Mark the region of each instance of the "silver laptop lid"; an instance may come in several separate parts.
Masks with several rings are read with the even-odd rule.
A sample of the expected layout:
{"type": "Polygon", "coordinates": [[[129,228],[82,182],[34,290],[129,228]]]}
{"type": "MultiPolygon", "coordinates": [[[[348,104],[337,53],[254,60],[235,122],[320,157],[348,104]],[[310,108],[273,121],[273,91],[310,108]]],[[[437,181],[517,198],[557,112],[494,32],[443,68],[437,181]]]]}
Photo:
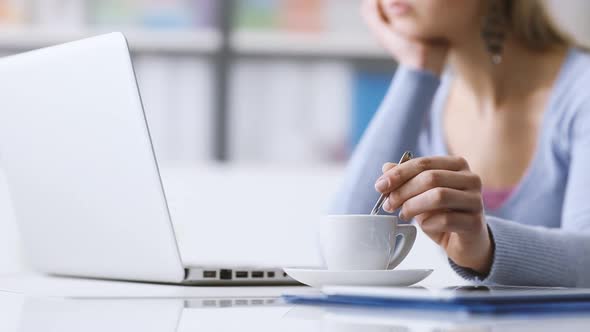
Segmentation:
{"type": "Polygon", "coordinates": [[[0,167],[5,171],[12,200],[26,251],[34,268],[47,273],[91,277],[170,282],[178,282],[184,279],[185,270],[182,266],[146,124],[126,41],[122,34],[115,33],[5,58],[0,60],[0,167]]]}

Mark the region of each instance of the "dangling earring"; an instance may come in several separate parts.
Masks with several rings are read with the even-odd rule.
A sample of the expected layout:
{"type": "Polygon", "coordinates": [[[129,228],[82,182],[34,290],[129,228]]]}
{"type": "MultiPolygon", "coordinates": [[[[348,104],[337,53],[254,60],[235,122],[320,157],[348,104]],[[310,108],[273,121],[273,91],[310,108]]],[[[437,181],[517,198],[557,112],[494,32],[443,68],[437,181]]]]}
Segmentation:
{"type": "Polygon", "coordinates": [[[487,50],[490,54],[492,63],[496,65],[502,63],[503,53],[503,46],[506,36],[506,22],[505,11],[501,4],[501,0],[490,0],[488,12],[484,19],[481,32],[481,35],[483,39],[487,50]]]}

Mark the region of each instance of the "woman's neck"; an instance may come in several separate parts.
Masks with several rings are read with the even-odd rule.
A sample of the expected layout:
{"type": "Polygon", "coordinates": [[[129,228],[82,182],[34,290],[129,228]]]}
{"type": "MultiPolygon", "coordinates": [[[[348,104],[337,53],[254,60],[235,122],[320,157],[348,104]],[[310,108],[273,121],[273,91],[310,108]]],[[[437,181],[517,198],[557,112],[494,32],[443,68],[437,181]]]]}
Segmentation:
{"type": "Polygon", "coordinates": [[[482,43],[467,43],[463,45],[453,45],[449,55],[449,62],[455,74],[456,82],[463,92],[469,95],[479,106],[482,111],[497,111],[505,108],[516,100],[522,101],[541,89],[546,88],[550,89],[560,69],[567,52],[567,48],[557,50],[549,52],[535,52],[527,49],[512,40],[508,39],[505,44],[501,64],[492,64],[490,53],[486,52],[482,43]]]}

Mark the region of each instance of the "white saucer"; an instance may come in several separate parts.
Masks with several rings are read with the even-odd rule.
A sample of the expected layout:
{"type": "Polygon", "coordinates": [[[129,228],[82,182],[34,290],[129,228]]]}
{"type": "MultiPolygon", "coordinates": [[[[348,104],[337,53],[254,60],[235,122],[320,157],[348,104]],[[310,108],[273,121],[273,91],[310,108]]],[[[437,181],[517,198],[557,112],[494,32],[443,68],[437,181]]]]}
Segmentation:
{"type": "Polygon", "coordinates": [[[307,285],[318,288],[329,285],[334,286],[392,286],[401,287],[410,286],[428,277],[433,271],[432,269],[390,270],[362,270],[340,271],[321,269],[284,268],[284,270],[289,276],[298,281],[307,285]]]}

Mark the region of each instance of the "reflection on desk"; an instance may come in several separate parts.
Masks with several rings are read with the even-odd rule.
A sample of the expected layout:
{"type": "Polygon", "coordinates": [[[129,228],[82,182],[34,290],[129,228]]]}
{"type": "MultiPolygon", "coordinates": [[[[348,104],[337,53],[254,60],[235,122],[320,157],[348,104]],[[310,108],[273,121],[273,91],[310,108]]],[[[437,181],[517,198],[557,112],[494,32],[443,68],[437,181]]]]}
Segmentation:
{"type": "Polygon", "coordinates": [[[590,317],[582,315],[569,315],[534,317],[492,317],[430,312],[399,311],[346,307],[320,307],[287,305],[275,297],[239,297],[176,299],[72,298],[38,298],[0,292],[0,332],[95,332],[118,331],[165,332],[227,331],[254,332],[297,331],[352,331],[356,332],[417,331],[551,331],[559,329],[570,331],[586,331],[590,323],[590,317]]]}

